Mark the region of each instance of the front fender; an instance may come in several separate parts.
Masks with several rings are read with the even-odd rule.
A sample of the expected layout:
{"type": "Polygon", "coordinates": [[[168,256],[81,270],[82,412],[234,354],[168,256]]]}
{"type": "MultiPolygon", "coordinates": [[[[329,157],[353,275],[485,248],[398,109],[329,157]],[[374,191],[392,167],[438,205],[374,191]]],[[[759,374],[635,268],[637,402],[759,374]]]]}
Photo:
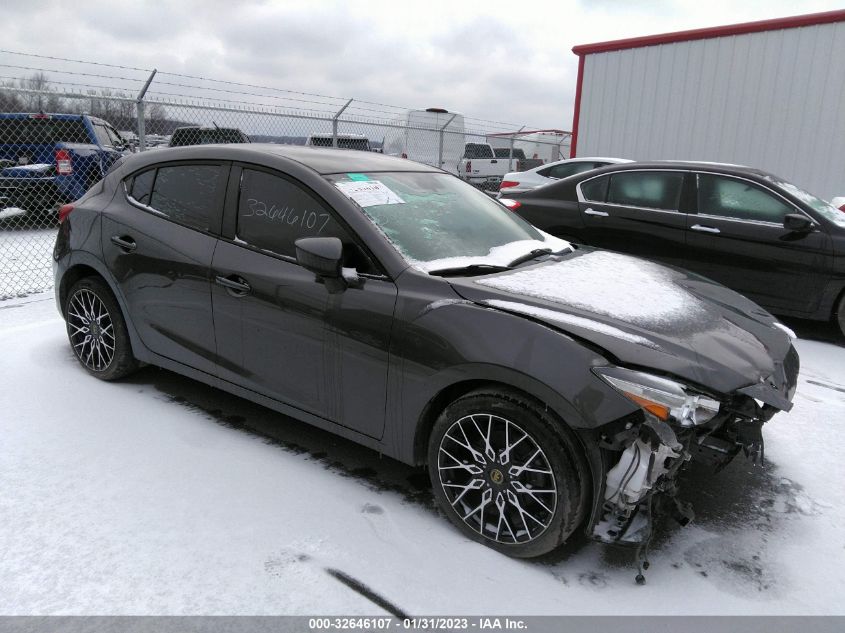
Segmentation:
{"type": "Polygon", "coordinates": [[[609,364],[598,352],[551,328],[529,319],[459,300],[435,302],[433,310],[409,300],[399,300],[391,354],[393,361],[391,393],[396,396],[389,404],[389,418],[402,422],[391,426],[397,436],[392,438],[403,460],[416,462],[414,436],[430,408],[430,403],[453,385],[470,382],[496,382],[515,388],[546,404],[573,430],[590,430],[635,411],[635,407],[608,387],[591,372],[591,368],[609,364]]]}

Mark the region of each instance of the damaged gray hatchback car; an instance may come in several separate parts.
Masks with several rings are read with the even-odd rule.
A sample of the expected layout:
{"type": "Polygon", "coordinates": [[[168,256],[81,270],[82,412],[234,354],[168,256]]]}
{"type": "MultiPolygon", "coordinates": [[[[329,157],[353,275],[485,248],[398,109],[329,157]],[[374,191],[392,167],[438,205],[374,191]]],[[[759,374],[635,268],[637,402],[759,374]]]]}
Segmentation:
{"type": "Polygon", "coordinates": [[[114,381],[146,362],[181,373],[348,438],[407,463],[427,464],[437,501],[450,520],[469,537],[514,557],[535,557],[558,547],[579,527],[601,542],[641,546],[651,537],[653,519],[663,511],[688,522],[691,511],[676,500],[678,473],[691,458],[722,466],[741,453],[763,459],[762,425],[777,412],[790,410],[800,364],[788,330],[753,302],[703,277],[620,254],[575,246],[543,233],[484,194],[443,171],[408,161],[370,153],[254,144],[188,147],[128,157],[80,200],[63,208],[54,257],[56,295],[73,350],[88,373],[114,381]]]}

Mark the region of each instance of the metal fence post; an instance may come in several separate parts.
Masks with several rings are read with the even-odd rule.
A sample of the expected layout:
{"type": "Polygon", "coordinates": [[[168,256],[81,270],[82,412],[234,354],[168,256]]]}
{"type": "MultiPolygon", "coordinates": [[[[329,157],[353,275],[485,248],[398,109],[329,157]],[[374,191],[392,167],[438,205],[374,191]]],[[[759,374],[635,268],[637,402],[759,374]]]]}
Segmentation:
{"type": "Polygon", "coordinates": [[[150,75],[138,95],[136,99],[137,131],[138,129],[138,149],[142,152],[146,150],[145,131],[145,105],[143,99],[158,69],[153,69],[150,75]]]}
{"type": "Polygon", "coordinates": [[[509,160],[508,171],[513,172],[514,171],[513,166],[513,154],[514,150],[515,136],[524,130],[526,126],[524,124],[516,133],[511,135],[510,142],[509,160]]]}
{"type": "Polygon", "coordinates": [[[457,115],[457,113],[452,115],[445,125],[440,128],[439,133],[438,163],[438,168],[442,169],[443,163],[443,153],[444,137],[446,128],[450,125],[457,115]]]}
{"type": "Polygon", "coordinates": [[[333,116],[332,121],[332,137],[333,141],[332,146],[337,149],[338,145],[338,118],[352,102],[354,99],[349,99],[345,105],[333,116]]]}

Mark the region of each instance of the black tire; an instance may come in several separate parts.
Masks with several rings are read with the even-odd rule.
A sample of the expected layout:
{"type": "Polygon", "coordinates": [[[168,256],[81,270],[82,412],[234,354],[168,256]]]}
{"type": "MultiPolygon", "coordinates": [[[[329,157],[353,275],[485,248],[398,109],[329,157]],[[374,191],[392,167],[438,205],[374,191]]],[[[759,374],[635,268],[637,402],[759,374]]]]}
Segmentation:
{"type": "Polygon", "coordinates": [[[834,317],[834,322],[838,325],[841,335],[845,338],[845,292],[839,299],[834,317]]]}
{"type": "Polygon", "coordinates": [[[97,277],[86,277],[75,283],[68,293],[64,308],[64,315],[70,344],[81,365],[92,375],[102,380],[111,381],[123,378],[137,369],[139,365],[133,355],[126,325],[119,307],[112,293],[104,281],[97,277]]]}
{"type": "Polygon", "coordinates": [[[436,500],[451,522],[469,538],[512,557],[527,558],[543,555],[563,544],[585,518],[588,504],[589,484],[586,461],[577,439],[564,423],[544,407],[519,393],[496,389],[479,389],[463,396],[447,406],[435,423],[429,440],[428,467],[436,500]],[[484,465],[463,444],[454,441],[456,434],[461,441],[468,441],[475,451],[484,453],[488,447],[492,448],[495,460],[484,454],[484,465]],[[470,430],[478,430],[477,437],[459,435],[471,422],[470,430]],[[536,448],[540,448],[540,455],[522,464],[536,448]],[[514,442],[520,430],[530,439],[514,442]],[[520,468],[530,467],[548,474],[523,470],[514,474],[520,468]],[[470,512],[480,504],[485,507],[480,511],[470,512]],[[469,484],[482,487],[464,490],[469,484]],[[496,506],[501,497],[503,512],[496,506]],[[500,450],[509,444],[512,451],[500,450]],[[483,473],[469,472],[469,468],[483,473]],[[508,499],[517,499],[516,505],[508,499]],[[484,434],[489,438],[485,445],[484,434]]]}

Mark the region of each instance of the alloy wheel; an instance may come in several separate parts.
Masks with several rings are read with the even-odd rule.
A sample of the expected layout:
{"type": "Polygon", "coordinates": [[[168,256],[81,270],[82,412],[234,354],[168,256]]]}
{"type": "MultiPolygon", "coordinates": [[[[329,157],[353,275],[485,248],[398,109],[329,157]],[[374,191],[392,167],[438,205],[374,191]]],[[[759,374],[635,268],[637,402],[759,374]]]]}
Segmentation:
{"type": "Polygon", "coordinates": [[[67,325],[71,344],[80,361],[89,369],[96,372],[106,371],[114,358],[116,341],[113,321],[105,304],[95,293],[86,288],[82,288],[73,294],[68,302],[67,313],[67,325]]]}
{"type": "Polygon", "coordinates": [[[438,473],[443,490],[453,509],[469,527],[484,537],[503,544],[527,543],[537,538],[548,528],[555,514],[557,499],[557,488],[554,475],[548,459],[536,440],[516,424],[500,416],[485,413],[468,415],[454,422],[441,439],[438,454],[438,473]]]}

